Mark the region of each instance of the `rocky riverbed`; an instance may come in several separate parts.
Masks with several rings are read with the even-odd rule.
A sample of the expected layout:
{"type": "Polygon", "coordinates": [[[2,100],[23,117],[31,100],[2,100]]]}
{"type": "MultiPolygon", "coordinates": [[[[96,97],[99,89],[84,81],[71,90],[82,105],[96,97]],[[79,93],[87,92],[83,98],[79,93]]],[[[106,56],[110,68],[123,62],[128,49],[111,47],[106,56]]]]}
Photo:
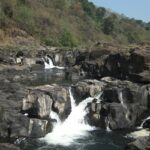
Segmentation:
{"type": "MultiPolygon", "coordinates": [[[[1,50],[0,57],[0,138],[1,141],[0,148],[6,149],[10,149],[10,144],[18,143],[18,147],[20,142],[16,142],[16,139],[20,141],[25,138],[41,138],[53,130],[56,120],[50,117],[50,113],[55,111],[58,115],[62,122],[67,118],[71,111],[71,101],[69,93],[69,87],[71,87],[72,94],[78,104],[88,97],[96,97],[86,106],[87,113],[85,117],[88,123],[93,126],[104,129],[109,129],[113,131],[123,130],[134,130],[142,124],[142,128],[150,129],[150,119],[148,119],[143,122],[144,119],[150,116],[150,47],[143,47],[126,50],[115,49],[115,50],[101,48],[90,51],[85,49],[80,50],[76,49],[46,48],[42,48],[35,51],[34,53],[29,50],[23,51],[24,50],[13,51],[15,50],[5,51],[1,50]],[[45,65],[50,63],[51,60],[53,63],[53,69],[44,69],[45,65]],[[54,66],[64,67],[64,69],[58,69],[54,66]]],[[[129,144],[124,148],[128,150],[134,149],[143,150],[150,148],[149,142],[150,136],[138,138],[135,142],[129,144]],[[141,146],[143,141],[145,146],[146,147],[141,146]]],[[[20,149],[14,146],[13,149],[20,149]]]]}

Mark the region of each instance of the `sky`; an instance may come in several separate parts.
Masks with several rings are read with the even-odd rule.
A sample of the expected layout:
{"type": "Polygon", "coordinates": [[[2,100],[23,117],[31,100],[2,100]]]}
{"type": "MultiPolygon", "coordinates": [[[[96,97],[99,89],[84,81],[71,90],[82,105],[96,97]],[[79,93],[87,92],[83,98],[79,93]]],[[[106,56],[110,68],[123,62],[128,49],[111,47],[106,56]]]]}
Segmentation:
{"type": "Polygon", "coordinates": [[[128,17],[142,20],[146,22],[150,22],[150,0],[88,0],[94,3],[98,6],[99,6],[111,9],[111,10],[120,14],[123,14],[128,17]]]}

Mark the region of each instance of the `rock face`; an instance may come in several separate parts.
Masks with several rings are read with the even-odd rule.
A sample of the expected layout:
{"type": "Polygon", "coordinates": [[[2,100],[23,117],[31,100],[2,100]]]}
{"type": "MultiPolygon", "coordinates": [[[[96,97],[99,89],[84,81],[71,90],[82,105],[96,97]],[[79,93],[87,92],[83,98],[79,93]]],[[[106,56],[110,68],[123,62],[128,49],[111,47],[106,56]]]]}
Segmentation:
{"type": "Polygon", "coordinates": [[[53,85],[48,85],[36,87],[36,90],[40,90],[39,89],[43,92],[44,92],[51,97],[52,101],[53,101],[52,103],[52,107],[51,109],[59,114],[59,116],[62,120],[66,118],[70,113],[71,108],[70,97],[68,88],[62,87],[63,86],[59,86],[55,84],[53,85]]]}
{"type": "Polygon", "coordinates": [[[47,120],[32,119],[30,119],[29,133],[29,137],[35,138],[40,137],[44,137],[48,132],[48,127],[49,129],[48,122],[47,120]]]}
{"type": "Polygon", "coordinates": [[[81,102],[83,100],[88,97],[92,97],[100,93],[101,92],[103,87],[104,87],[105,83],[103,82],[101,82],[97,80],[84,80],[82,83],[82,81],[77,83],[76,85],[72,87],[73,94],[75,98],[77,103],[81,102]]]}
{"type": "MultiPolygon", "coordinates": [[[[66,67],[63,79],[70,80],[74,83],[81,79],[83,79],[72,87],[72,91],[77,104],[88,97],[95,97],[91,103],[89,103],[87,107],[88,113],[86,117],[87,121],[92,125],[106,129],[108,127],[113,130],[133,128],[141,123],[144,118],[149,116],[150,104],[150,56],[149,49],[131,49],[127,51],[120,51],[122,50],[113,51],[110,49],[96,49],[90,51],[86,50],[70,49],[66,50],[57,48],[42,48],[44,49],[33,52],[29,50],[25,51],[11,51],[0,52],[0,138],[14,138],[25,137],[38,138],[43,137],[46,133],[51,131],[53,127],[53,118],[50,118],[51,111],[57,112],[57,113],[62,121],[70,114],[71,106],[69,92],[67,87],[54,84],[35,87],[29,87],[23,83],[35,81],[37,77],[37,68],[44,69],[43,57],[48,56],[53,60],[54,65],[66,67]],[[134,82],[137,82],[141,84],[132,83],[134,82]],[[89,78],[84,80],[84,78],[89,78]]],[[[149,138],[142,138],[144,139],[139,139],[135,142],[128,145],[125,149],[135,149],[144,150],[149,149],[149,138]],[[143,141],[146,146],[142,149],[141,144],[143,141]]],[[[143,125],[144,128],[150,128],[150,122],[148,119],[143,125]]],[[[8,145],[3,145],[3,150],[10,146],[8,145]]]]}
{"type": "Polygon", "coordinates": [[[138,139],[134,142],[127,145],[124,150],[149,150],[150,148],[150,137],[142,137],[144,138],[140,138],[138,139]]]}
{"type": "Polygon", "coordinates": [[[45,94],[45,93],[38,90],[34,90],[36,91],[31,91],[23,100],[22,112],[25,113],[26,113],[30,116],[28,117],[35,118],[39,118],[43,119],[45,118],[49,118],[49,115],[51,110],[52,104],[52,100],[49,95],[45,94]]]}
{"type": "Polygon", "coordinates": [[[150,83],[150,79],[149,77],[150,73],[149,70],[149,66],[150,62],[148,58],[150,57],[149,54],[148,50],[143,52],[143,55],[138,49],[133,52],[125,53],[119,53],[115,52],[113,53],[109,52],[109,53],[97,51],[98,54],[99,52],[99,55],[94,55],[93,53],[95,52],[91,52],[91,56],[89,60],[87,61],[83,61],[81,66],[82,70],[86,73],[88,77],[93,78],[99,79],[102,77],[109,76],[121,79],[126,79],[131,80],[135,82],[139,82],[150,83]]]}
{"type": "Polygon", "coordinates": [[[11,150],[9,149],[14,150],[20,150],[20,148],[12,144],[4,143],[0,143],[0,150],[11,150]]]}
{"type": "Polygon", "coordinates": [[[69,95],[68,88],[64,88],[60,86],[56,85],[46,86],[37,87],[28,89],[23,85],[18,83],[10,82],[11,81],[4,79],[6,80],[0,80],[0,96],[1,94],[0,103],[0,138],[11,138],[15,139],[21,137],[27,137],[38,138],[42,137],[46,134],[52,130],[52,122],[50,118],[49,119],[51,110],[58,112],[59,115],[61,119],[65,119],[70,112],[70,99],[69,95]]]}
{"type": "Polygon", "coordinates": [[[122,81],[114,79],[108,78],[104,78],[100,81],[94,80],[87,80],[77,83],[75,87],[74,88],[73,87],[76,98],[78,95],[78,100],[83,100],[83,98],[91,96],[92,97],[98,94],[100,94],[100,98],[96,99],[94,99],[92,103],[88,105],[89,111],[87,118],[90,123],[91,124],[96,126],[106,128],[108,125],[112,130],[121,129],[126,129],[134,127],[138,122],[138,120],[141,120],[141,117],[144,112],[148,111],[149,107],[149,85],[144,86],[140,86],[134,83],[127,81],[122,81]]]}
{"type": "Polygon", "coordinates": [[[143,124],[143,128],[150,129],[150,118],[146,120],[143,124]]]}

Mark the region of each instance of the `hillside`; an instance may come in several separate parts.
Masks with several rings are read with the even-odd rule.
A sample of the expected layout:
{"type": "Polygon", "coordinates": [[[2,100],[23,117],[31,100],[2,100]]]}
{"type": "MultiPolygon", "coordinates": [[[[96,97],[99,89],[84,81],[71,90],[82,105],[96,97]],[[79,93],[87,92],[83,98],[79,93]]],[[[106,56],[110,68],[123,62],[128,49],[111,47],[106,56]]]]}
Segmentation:
{"type": "Polygon", "coordinates": [[[140,20],[130,19],[126,17],[109,11],[101,7],[97,7],[92,3],[87,0],[0,0],[0,46],[20,46],[24,45],[31,46],[39,45],[56,46],[65,46],[71,47],[80,45],[85,46],[101,41],[108,42],[125,45],[132,43],[141,43],[150,41],[150,23],[145,23],[140,20]]]}

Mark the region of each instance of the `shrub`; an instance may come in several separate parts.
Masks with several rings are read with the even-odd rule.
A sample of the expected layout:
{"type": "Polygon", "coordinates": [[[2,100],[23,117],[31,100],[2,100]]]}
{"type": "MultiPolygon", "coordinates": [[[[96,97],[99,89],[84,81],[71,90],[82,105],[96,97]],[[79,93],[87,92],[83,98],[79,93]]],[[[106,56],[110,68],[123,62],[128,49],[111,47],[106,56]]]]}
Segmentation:
{"type": "Polygon", "coordinates": [[[59,43],[63,46],[68,47],[66,46],[71,47],[77,46],[76,45],[76,43],[71,33],[65,29],[61,34],[59,39],[59,43]]]}
{"type": "Polygon", "coordinates": [[[42,44],[43,44],[47,46],[58,46],[58,41],[54,39],[53,39],[50,37],[41,37],[42,44]]]}
{"type": "Polygon", "coordinates": [[[135,43],[140,42],[140,38],[138,34],[135,32],[131,32],[127,34],[128,42],[131,43],[135,43]]]}

